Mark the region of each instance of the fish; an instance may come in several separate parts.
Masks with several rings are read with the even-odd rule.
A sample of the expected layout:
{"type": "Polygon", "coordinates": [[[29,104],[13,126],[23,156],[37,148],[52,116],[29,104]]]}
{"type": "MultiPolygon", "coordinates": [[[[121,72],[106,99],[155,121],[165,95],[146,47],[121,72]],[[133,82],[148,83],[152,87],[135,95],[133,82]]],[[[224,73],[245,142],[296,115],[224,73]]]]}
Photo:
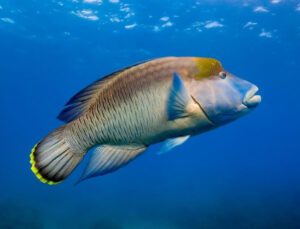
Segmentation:
{"type": "Polygon", "coordinates": [[[60,183],[65,180],[80,163],[89,150],[93,152],[78,182],[94,177],[104,175],[115,171],[126,165],[144,153],[150,145],[162,142],[162,148],[158,153],[163,154],[182,144],[192,137],[217,128],[238,119],[256,108],[261,103],[261,97],[258,93],[258,87],[247,81],[237,77],[224,69],[219,61],[213,58],[205,57],[162,57],[127,67],[102,78],[96,81],[76,94],[68,101],[57,118],[65,123],[51,132],[34,146],[30,155],[31,170],[40,181],[50,185],[60,183]]]}

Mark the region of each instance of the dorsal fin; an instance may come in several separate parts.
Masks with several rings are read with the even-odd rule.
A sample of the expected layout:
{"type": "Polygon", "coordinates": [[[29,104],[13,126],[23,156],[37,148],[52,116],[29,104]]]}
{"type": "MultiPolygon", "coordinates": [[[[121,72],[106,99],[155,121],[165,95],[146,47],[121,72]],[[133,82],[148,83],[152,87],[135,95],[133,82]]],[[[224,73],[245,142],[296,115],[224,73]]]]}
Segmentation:
{"type": "Polygon", "coordinates": [[[96,81],[80,91],[71,98],[65,105],[63,109],[60,113],[57,118],[62,121],[66,122],[70,122],[82,115],[85,112],[89,109],[94,102],[97,97],[96,94],[100,92],[102,88],[106,85],[106,83],[110,81],[115,77],[126,70],[127,70],[138,65],[148,62],[149,61],[144,61],[122,69],[106,76],[96,81]]]}

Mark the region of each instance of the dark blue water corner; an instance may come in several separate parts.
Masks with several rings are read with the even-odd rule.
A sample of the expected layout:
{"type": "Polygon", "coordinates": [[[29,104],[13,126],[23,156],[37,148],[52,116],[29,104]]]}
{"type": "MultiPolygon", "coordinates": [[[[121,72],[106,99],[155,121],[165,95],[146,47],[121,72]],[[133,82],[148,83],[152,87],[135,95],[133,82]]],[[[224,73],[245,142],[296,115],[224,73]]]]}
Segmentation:
{"type": "Polygon", "coordinates": [[[248,229],[256,228],[300,229],[300,144],[299,140],[300,122],[299,90],[300,80],[300,2],[295,0],[236,1],[232,0],[217,1],[201,0],[64,0],[13,0],[0,0],[0,135],[1,149],[0,172],[0,229],[51,229],[55,228],[124,229],[248,229]],[[251,114],[223,127],[189,139],[185,143],[162,155],[156,155],[162,145],[154,145],[135,161],[115,173],[87,180],[74,186],[88,161],[87,157],[64,183],[52,186],[41,183],[30,170],[29,155],[34,145],[48,133],[63,123],[55,118],[70,98],[79,91],[102,76],[138,62],[164,56],[193,56],[212,57],[221,61],[224,68],[232,73],[257,85],[263,101],[251,114]]]}

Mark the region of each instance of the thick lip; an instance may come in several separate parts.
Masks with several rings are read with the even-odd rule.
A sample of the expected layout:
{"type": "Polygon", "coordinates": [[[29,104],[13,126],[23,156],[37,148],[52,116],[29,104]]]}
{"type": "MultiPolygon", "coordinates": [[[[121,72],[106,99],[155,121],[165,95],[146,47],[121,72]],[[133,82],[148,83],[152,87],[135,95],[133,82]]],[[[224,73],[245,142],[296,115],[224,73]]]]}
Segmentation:
{"type": "Polygon", "coordinates": [[[255,107],[261,103],[261,96],[257,94],[258,90],[259,90],[257,86],[252,86],[251,88],[246,94],[243,100],[243,104],[249,108],[255,107]]]}

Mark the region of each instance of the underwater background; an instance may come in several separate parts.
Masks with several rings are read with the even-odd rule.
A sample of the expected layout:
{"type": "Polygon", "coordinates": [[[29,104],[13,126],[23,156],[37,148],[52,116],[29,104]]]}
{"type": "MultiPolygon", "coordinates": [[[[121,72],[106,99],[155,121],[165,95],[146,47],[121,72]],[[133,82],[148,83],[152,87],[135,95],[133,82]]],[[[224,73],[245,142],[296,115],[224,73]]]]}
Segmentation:
{"type": "Polygon", "coordinates": [[[300,228],[300,95],[300,1],[286,0],[259,1],[167,0],[14,0],[0,0],[0,152],[0,228],[11,229],[19,228],[44,229],[58,228],[119,229],[181,229],[300,228]],[[160,156],[156,155],[159,145],[154,146],[134,162],[114,173],[74,185],[88,159],[87,157],[71,176],[63,183],[55,186],[46,185],[37,180],[30,170],[29,155],[32,147],[50,131],[62,124],[56,117],[69,98],[90,83],[109,73],[137,62],[164,56],[196,56],[213,57],[221,61],[225,69],[259,86],[263,100],[260,106],[248,115],[226,126],[193,138],[170,152],[160,156]]]}

